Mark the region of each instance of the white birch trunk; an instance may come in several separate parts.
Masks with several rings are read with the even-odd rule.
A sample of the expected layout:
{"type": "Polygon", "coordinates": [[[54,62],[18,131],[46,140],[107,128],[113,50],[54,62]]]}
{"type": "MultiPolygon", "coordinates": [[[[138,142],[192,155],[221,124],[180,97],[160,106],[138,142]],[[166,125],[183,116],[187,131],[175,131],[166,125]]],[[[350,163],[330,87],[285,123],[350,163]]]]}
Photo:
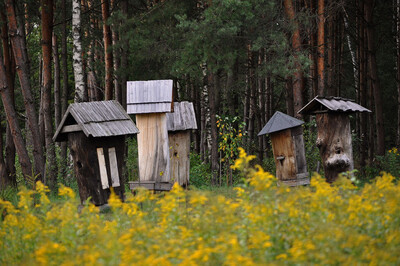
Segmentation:
{"type": "Polygon", "coordinates": [[[72,0],[72,20],[73,42],[73,62],[75,85],[75,95],[74,102],[81,102],[85,100],[85,91],[84,76],[82,62],[82,56],[81,33],[81,13],[80,0],[72,0]]]}

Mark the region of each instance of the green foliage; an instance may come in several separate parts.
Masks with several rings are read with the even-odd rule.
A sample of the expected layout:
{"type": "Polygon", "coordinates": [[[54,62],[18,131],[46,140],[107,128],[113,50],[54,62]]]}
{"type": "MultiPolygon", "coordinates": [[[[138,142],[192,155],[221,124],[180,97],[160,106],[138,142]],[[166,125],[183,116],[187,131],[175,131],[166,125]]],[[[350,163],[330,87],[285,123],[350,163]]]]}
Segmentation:
{"type": "Polygon", "coordinates": [[[127,179],[125,180],[130,181],[137,181],[139,177],[138,158],[138,150],[137,139],[133,137],[131,137],[126,139],[126,143],[128,151],[127,156],[125,159],[125,165],[126,167],[125,172],[127,179]]]}
{"type": "Polygon", "coordinates": [[[201,189],[208,188],[211,186],[211,168],[209,163],[204,163],[201,159],[200,155],[196,153],[190,153],[190,187],[203,188],[201,189]]]}
{"type": "Polygon", "coordinates": [[[395,147],[393,147],[393,148],[387,151],[384,156],[378,156],[377,159],[379,165],[382,170],[393,175],[398,181],[400,178],[400,155],[399,150],[395,147]]]}
{"type": "Polygon", "coordinates": [[[314,117],[313,119],[312,119],[308,122],[304,124],[303,125],[303,133],[306,159],[308,172],[311,174],[317,170],[319,164],[319,172],[322,176],[324,171],[320,155],[319,150],[316,145],[317,135],[316,121],[314,117]]]}

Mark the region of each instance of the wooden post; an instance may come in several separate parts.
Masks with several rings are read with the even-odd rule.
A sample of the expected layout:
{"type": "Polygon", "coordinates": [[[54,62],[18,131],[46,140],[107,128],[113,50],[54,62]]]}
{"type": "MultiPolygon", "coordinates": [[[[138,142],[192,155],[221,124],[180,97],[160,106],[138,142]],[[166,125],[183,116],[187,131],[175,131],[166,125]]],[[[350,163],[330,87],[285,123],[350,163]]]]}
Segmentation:
{"type": "Polygon", "coordinates": [[[169,174],[170,168],[169,150],[168,141],[168,134],[166,120],[166,113],[152,113],[150,114],[136,114],[136,124],[140,132],[138,135],[138,156],[140,181],[150,181],[169,182],[170,172],[169,174]]]}
{"type": "Polygon", "coordinates": [[[339,173],[353,170],[354,165],[353,160],[352,145],[350,125],[348,114],[337,112],[329,112],[327,113],[321,113],[316,115],[316,119],[318,131],[317,145],[320,151],[325,173],[326,180],[330,183],[335,181],[339,173]]]}
{"type": "Polygon", "coordinates": [[[189,184],[190,156],[190,131],[186,130],[186,131],[169,132],[170,157],[171,159],[170,166],[171,182],[177,182],[183,187],[187,187],[189,184]]]}

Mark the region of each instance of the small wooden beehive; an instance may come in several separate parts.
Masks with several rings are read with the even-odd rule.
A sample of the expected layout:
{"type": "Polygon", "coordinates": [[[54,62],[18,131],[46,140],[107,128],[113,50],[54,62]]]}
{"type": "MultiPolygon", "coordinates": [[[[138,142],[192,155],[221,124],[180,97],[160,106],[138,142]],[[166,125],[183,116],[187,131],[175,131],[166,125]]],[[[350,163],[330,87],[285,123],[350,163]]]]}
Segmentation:
{"type": "Polygon", "coordinates": [[[124,197],[124,186],[122,176],[122,170],[124,150],[125,135],[138,134],[138,129],[120,104],[116,101],[100,101],[94,102],[73,103],[69,106],[53,138],[54,141],[68,141],[71,155],[73,159],[75,175],[77,180],[81,202],[85,202],[89,197],[92,203],[98,206],[107,203],[110,193],[110,187],[113,187],[115,192],[122,200],[124,197]]]}
{"type": "Polygon", "coordinates": [[[325,97],[317,96],[312,100],[298,112],[302,114],[315,114],[318,132],[317,143],[320,153],[324,169],[326,179],[329,183],[334,182],[340,173],[353,170],[354,166],[353,159],[351,134],[349,114],[356,112],[372,112],[351,100],[338,97],[325,97]]]}
{"type": "Polygon", "coordinates": [[[304,142],[303,137],[303,131],[301,126],[304,122],[277,111],[271,118],[258,135],[270,134],[276,167],[276,176],[281,184],[282,183],[291,186],[305,185],[310,183],[305,156],[304,142]]]}
{"type": "Polygon", "coordinates": [[[141,186],[151,189],[158,190],[168,190],[173,186],[169,184],[170,178],[170,163],[167,124],[166,114],[173,111],[173,80],[155,80],[151,81],[128,81],[127,86],[127,110],[128,114],[136,114],[136,124],[141,133],[138,137],[139,182],[130,182],[131,189],[141,186]]]}
{"type": "Polygon", "coordinates": [[[167,113],[167,123],[170,152],[170,168],[171,182],[178,182],[180,186],[186,187],[189,185],[190,155],[190,130],[197,129],[196,119],[193,104],[189,102],[176,102],[174,105],[174,113],[167,113]]]}

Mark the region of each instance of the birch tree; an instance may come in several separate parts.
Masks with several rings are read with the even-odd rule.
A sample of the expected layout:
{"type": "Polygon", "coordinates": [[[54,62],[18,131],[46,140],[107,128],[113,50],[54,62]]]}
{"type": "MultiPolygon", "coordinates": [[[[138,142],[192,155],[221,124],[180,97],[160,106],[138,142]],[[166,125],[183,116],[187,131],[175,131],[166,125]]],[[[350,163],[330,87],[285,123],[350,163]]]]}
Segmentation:
{"type": "Polygon", "coordinates": [[[81,32],[81,0],[72,0],[72,22],[73,44],[73,64],[75,84],[75,93],[74,102],[81,102],[86,101],[84,76],[83,69],[82,53],[81,32]]]}

